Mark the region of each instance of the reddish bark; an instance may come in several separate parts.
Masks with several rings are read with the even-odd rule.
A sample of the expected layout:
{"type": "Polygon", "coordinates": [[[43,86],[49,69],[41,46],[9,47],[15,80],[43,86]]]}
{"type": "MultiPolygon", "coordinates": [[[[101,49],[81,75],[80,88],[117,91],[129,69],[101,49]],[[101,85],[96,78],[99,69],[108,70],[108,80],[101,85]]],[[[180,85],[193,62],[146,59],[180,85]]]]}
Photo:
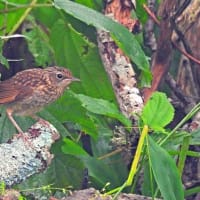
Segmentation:
{"type": "Polygon", "coordinates": [[[145,103],[151,96],[153,92],[157,90],[160,84],[164,78],[166,74],[167,71],[169,70],[172,52],[171,38],[173,29],[172,29],[170,21],[173,12],[176,6],[177,2],[178,1],[170,0],[165,0],[160,6],[160,14],[161,18],[160,27],[160,32],[157,44],[157,50],[154,57],[152,61],[152,73],[153,77],[152,84],[150,88],[145,88],[143,91],[144,99],[145,103]]]}

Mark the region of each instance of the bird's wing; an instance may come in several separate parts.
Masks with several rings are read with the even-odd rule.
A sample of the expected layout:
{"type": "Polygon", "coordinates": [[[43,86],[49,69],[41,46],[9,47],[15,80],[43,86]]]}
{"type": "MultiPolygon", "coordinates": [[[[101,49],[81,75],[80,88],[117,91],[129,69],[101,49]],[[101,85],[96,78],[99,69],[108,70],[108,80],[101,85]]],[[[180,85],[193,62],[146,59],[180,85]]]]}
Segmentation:
{"type": "Polygon", "coordinates": [[[17,100],[18,101],[23,99],[25,95],[26,97],[29,96],[32,92],[32,88],[27,86],[23,87],[18,87],[11,85],[9,81],[2,81],[4,82],[0,82],[0,104],[12,103],[13,102],[17,100]]]}
{"type": "Polygon", "coordinates": [[[13,103],[11,102],[23,100],[26,96],[26,98],[29,96],[33,93],[33,88],[37,87],[38,84],[40,84],[39,80],[41,79],[42,75],[41,70],[43,69],[28,69],[30,70],[25,70],[17,73],[16,75],[9,79],[4,81],[0,82],[0,104],[13,103]],[[33,80],[34,77],[34,82],[33,80]]]}

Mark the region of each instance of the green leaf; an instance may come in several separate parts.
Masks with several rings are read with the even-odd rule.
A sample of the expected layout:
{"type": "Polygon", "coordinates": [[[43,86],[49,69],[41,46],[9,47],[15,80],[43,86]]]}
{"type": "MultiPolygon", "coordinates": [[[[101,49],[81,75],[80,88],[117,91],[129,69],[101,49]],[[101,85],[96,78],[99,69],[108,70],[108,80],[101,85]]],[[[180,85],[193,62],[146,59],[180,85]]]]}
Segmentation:
{"type": "Polygon", "coordinates": [[[83,155],[88,155],[86,151],[80,146],[78,144],[67,138],[64,138],[63,140],[64,144],[62,146],[62,151],[66,154],[74,155],[76,156],[80,155],[78,156],[83,155]]]}
{"type": "MultiPolygon", "coordinates": [[[[7,140],[12,138],[11,137],[15,134],[18,134],[18,132],[7,116],[6,113],[5,109],[2,105],[0,108],[0,115],[1,113],[0,122],[0,141],[1,143],[9,141],[7,140]]],[[[29,127],[35,123],[35,120],[31,119],[33,118],[28,117],[14,116],[15,119],[18,124],[22,129],[24,131],[26,131],[29,127]]]]}
{"type": "Polygon", "coordinates": [[[3,52],[4,40],[3,42],[2,38],[0,38],[0,63],[6,67],[7,68],[9,68],[9,64],[7,59],[3,56],[3,52]]]}
{"type": "Polygon", "coordinates": [[[150,196],[152,197],[156,191],[156,189],[157,185],[154,177],[152,173],[153,173],[151,169],[149,164],[150,164],[149,162],[145,162],[143,166],[144,168],[144,179],[142,185],[142,194],[145,196],[150,196]]]}
{"type": "Polygon", "coordinates": [[[131,125],[131,121],[127,118],[121,113],[119,111],[115,104],[109,102],[109,101],[101,99],[94,98],[87,96],[86,96],[82,94],[74,94],[75,97],[81,101],[83,107],[89,111],[96,114],[103,115],[110,117],[111,117],[118,120],[122,123],[127,127],[130,127],[131,125]]]}
{"type": "Polygon", "coordinates": [[[190,145],[200,145],[200,129],[199,129],[195,130],[195,131],[191,133],[191,138],[190,145]]]}
{"type": "Polygon", "coordinates": [[[66,0],[65,1],[61,0],[55,0],[55,6],[64,9],[65,12],[86,23],[89,25],[93,25],[97,28],[108,31],[110,32],[113,38],[117,44],[131,59],[138,67],[138,68],[142,70],[146,77],[145,77],[148,82],[146,84],[150,84],[151,78],[151,74],[149,68],[149,64],[147,59],[139,44],[133,35],[124,27],[118,23],[115,22],[109,18],[96,11],[79,4],[66,0]]]}
{"type": "Polygon", "coordinates": [[[80,156],[80,158],[84,163],[84,164],[88,170],[89,174],[89,176],[93,178],[94,182],[100,184],[100,187],[104,187],[107,183],[110,183],[110,185],[109,189],[113,188],[121,184],[124,180],[122,182],[120,175],[119,177],[119,172],[115,171],[110,163],[109,166],[107,163],[102,160],[100,160],[96,158],[88,156],[80,156]]]}
{"type": "MultiPolygon", "coordinates": [[[[91,146],[93,154],[93,156],[98,157],[99,157],[108,153],[112,151],[113,151],[113,144],[110,142],[113,137],[113,131],[110,127],[106,122],[107,120],[104,118],[97,118],[98,116],[93,114],[94,116],[92,117],[96,117],[96,121],[98,129],[98,138],[96,140],[92,139],[91,140],[91,146]]],[[[109,162],[111,162],[110,160],[109,162]]]]}
{"type": "Polygon", "coordinates": [[[13,133],[16,133],[16,129],[15,128],[12,124],[8,118],[6,114],[5,108],[2,105],[0,108],[0,115],[1,113],[0,122],[0,141],[1,143],[6,142],[13,136],[13,133]]]}
{"type": "Polygon", "coordinates": [[[33,17],[29,16],[26,20],[27,25],[28,23],[28,28],[23,29],[23,34],[29,38],[27,41],[29,49],[33,56],[37,66],[47,66],[51,65],[54,61],[53,52],[48,40],[49,40],[47,35],[36,23],[33,17]]]}
{"type": "Polygon", "coordinates": [[[9,64],[7,59],[3,56],[1,52],[0,53],[0,61],[1,65],[5,66],[8,70],[9,67],[9,64]]]}
{"type": "Polygon", "coordinates": [[[164,200],[183,200],[184,198],[184,194],[183,187],[179,173],[177,168],[175,162],[165,150],[154,142],[154,141],[149,135],[148,137],[148,141],[149,159],[155,179],[161,192],[162,197],[163,196],[164,200]]]}
{"type": "MultiPolygon", "coordinates": [[[[47,7],[43,6],[45,7],[37,7],[37,9],[33,9],[31,14],[32,14],[37,21],[38,22],[45,26],[47,29],[47,30],[51,28],[58,20],[59,18],[60,20],[60,14],[58,10],[55,10],[55,8],[50,6],[51,7],[47,7]]],[[[43,1],[39,0],[41,1],[37,3],[46,3],[46,0],[41,0],[43,1]]]]}
{"type": "MultiPolygon", "coordinates": [[[[15,30],[17,28],[16,25],[19,25],[20,20],[23,15],[25,15],[25,13],[28,8],[29,7],[17,9],[13,12],[5,12],[5,13],[0,15],[0,25],[1,23],[0,35],[5,35],[9,34],[15,30]]],[[[22,6],[26,6],[26,5],[31,2],[28,0],[12,0],[12,2],[6,1],[1,1],[0,4],[0,9],[1,11],[6,10],[8,10],[12,8],[18,8],[22,6]]]]}
{"type": "Polygon", "coordinates": [[[144,4],[148,5],[147,4],[147,0],[137,0],[136,3],[136,9],[135,11],[137,16],[139,20],[142,24],[145,24],[148,18],[147,12],[144,10],[143,5],[144,4]]]}
{"type": "MultiPolygon", "coordinates": [[[[96,121],[98,129],[98,137],[95,141],[92,137],[91,140],[91,144],[92,152],[94,157],[99,158],[101,157],[104,160],[100,161],[108,165],[109,169],[108,170],[113,172],[114,174],[112,178],[111,176],[110,182],[113,182],[117,179],[113,180],[115,178],[113,177],[117,177],[119,183],[123,183],[126,178],[128,174],[128,170],[127,165],[123,162],[126,160],[123,155],[122,157],[121,151],[120,153],[115,153],[115,151],[113,148],[113,142],[112,144],[111,140],[113,137],[113,131],[108,124],[106,124],[107,119],[103,118],[100,118],[96,115],[92,114],[97,118],[96,121]]],[[[101,170],[101,171],[96,174],[97,177],[102,177],[102,174],[107,174],[107,172],[105,172],[101,170]]],[[[92,168],[94,167],[91,161],[92,168]]],[[[124,135],[124,140],[126,140],[126,138],[124,135]]],[[[118,183],[114,183],[115,186],[118,183]]],[[[103,169],[106,170],[106,168],[103,169]]]]}
{"type": "Polygon", "coordinates": [[[166,95],[164,93],[156,92],[155,92],[149,100],[143,109],[141,117],[144,123],[154,130],[157,131],[164,131],[163,127],[164,127],[172,121],[174,114],[174,109],[173,107],[168,100],[166,95]]]}
{"type": "Polygon", "coordinates": [[[94,9],[95,7],[95,1],[93,0],[83,0],[85,1],[80,0],[76,0],[77,3],[82,4],[86,6],[94,9]]]}
{"type": "Polygon", "coordinates": [[[70,91],[67,92],[60,98],[56,102],[49,106],[48,107],[48,111],[62,123],[64,123],[68,121],[70,122],[74,122],[75,124],[79,124],[81,127],[81,131],[82,131],[87,134],[88,134],[94,138],[96,138],[98,133],[94,121],[87,115],[87,111],[82,107],[79,100],[78,100],[70,94],[70,91]]]}
{"type": "MultiPolygon", "coordinates": [[[[111,188],[115,187],[119,185],[124,181],[120,175],[119,177],[119,171],[115,171],[113,167],[114,165],[109,164],[109,165],[104,161],[94,157],[92,157],[88,155],[78,155],[77,153],[76,157],[80,159],[84,164],[84,167],[87,168],[90,178],[91,176],[90,181],[92,178],[92,184],[98,184],[99,188],[100,188],[104,187],[107,183],[111,183],[111,188]]],[[[123,167],[121,172],[120,170],[120,174],[122,171],[122,173],[124,172],[124,168],[123,167]]],[[[79,171],[78,165],[76,170],[79,171]]],[[[68,154],[67,150],[65,153],[68,154]]],[[[72,153],[70,152],[69,152],[70,154],[72,153]]],[[[123,176],[126,177],[126,176],[127,175],[123,176]]]]}
{"type": "Polygon", "coordinates": [[[68,131],[64,125],[63,126],[62,122],[57,119],[53,114],[48,111],[46,110],[48,109],[45,109],[43,110],[39,113],[38,114],[41,118],[47,120],[52,124],[53,124],[58,131],[62,138],[63,137],[69,136],[71,137],[70,133],[68,131]]]}

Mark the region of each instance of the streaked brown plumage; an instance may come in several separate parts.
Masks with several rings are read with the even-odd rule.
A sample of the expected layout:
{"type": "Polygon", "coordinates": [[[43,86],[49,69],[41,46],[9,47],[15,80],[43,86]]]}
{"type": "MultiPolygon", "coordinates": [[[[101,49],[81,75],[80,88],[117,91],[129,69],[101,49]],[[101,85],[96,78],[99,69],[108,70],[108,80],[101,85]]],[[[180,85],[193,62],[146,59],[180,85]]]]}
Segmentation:
{"type": "Polygon", "coordinates": [[[45,106],[54,101],[63,94],[64,91],[67,87],[72,81],[79,81],[79,79],[73,77],[71,73],[68,69],[60,67],[54,66],[55,67],[50,67],[43,69],[38,68],[25,70],[17,73],[16,75],[7,80],[0,82],[0,105],[2,104],[6,106],[6,110],[8,117],[13,124],[19,132],[23,132],[19,126],[14,119],[12,114],[24,116],[33,116],[45,106]]]}

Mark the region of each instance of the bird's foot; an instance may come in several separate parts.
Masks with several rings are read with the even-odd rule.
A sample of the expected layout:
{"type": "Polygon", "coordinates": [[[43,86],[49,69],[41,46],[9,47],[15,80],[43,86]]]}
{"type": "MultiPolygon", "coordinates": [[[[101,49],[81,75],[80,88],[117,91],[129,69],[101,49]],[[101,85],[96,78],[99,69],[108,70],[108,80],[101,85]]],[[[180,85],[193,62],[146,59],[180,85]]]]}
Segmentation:
{"type": "Polygon", "coordinates": [[[33,145],[30,140],[31,139],[29,135],[28,134],[23,132],[20,132],[14,136],[18,139],[22,139],[23,143],[28,147],[34,148],[33,147],[33,145]]]}

